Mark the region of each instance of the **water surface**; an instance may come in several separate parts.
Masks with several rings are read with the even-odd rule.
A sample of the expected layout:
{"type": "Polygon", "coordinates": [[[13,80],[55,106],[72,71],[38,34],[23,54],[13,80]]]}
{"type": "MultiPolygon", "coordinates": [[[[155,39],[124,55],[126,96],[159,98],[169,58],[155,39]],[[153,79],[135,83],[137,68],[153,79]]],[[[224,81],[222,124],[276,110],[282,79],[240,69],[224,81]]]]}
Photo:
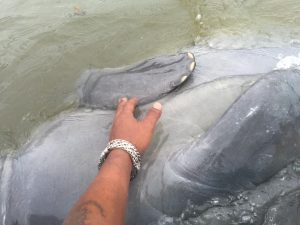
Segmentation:
{"type": "Polygon", "coordinates": [[[300,46],[300,2],[296,0],[251,0],[159,0],[95,1],[89,0],[81,1],[60,0],[54,1],[34,0],[28,1],[12,0],[10,1],[1,1],[0,14],[0,152],[12,151],[18,149],[20,145],[26,141],[34,128],[39,124],[65,110],[76,107],[75,85],[78,78],[83,71],[89,68],[115,67],[135,62],[156,55],[176,52],[183,48],[194,44],[215,48],[248,48],[272,46],[300,46]]]}

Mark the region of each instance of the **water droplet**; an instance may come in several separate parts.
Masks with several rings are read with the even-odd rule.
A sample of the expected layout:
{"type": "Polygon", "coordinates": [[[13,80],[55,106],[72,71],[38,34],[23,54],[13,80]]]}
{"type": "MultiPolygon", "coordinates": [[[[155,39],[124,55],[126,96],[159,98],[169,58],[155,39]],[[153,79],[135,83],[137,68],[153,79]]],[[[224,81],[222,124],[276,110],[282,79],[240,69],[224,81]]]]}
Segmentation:
{"type": "Polygon", "coordinates": [[[195,19],[197,22],[200,22],[202,18],[202,16],[199,12],[199,15],[198,13],[195,19]]]}

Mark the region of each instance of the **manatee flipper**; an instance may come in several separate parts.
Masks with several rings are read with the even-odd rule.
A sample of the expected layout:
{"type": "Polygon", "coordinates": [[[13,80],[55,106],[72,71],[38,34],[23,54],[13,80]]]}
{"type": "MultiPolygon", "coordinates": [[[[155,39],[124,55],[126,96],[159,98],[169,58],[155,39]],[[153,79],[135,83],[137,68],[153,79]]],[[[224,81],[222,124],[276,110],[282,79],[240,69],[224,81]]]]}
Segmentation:
{"type": "Polygon", "coordinates": [[[193,54],[189,53],[183,53],[175,55],[162,56],[146,60],[137,64],[121,68],[97,70],[91,72],[80,81],[79,88],[80,106],[103,109],[115,109],[119,98],[125,96],[129,98],[132,97],[137,97],[139,100],[139,104],[145,104],[156,100],[162,97],[183,83],[192,73],[195,67],[195,60],[193,54]]]}

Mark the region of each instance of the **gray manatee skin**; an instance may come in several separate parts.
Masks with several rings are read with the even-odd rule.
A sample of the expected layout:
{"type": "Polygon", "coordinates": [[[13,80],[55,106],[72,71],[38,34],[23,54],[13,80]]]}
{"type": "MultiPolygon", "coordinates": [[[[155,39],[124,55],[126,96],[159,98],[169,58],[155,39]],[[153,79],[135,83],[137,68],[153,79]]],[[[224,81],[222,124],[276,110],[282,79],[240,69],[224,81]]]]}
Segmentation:
{"type": "Polygon", "coordinates": [[[263,225],[281,224],[290,225],[299,225],[300,223],[299,204],[300,206],[300,190],[298,189],[299,190],[295,190],[280,198],[276,199],[276,202],[271,206],[266,214],[266,218],[263,225]]]}
{"type": "Polygon", "coordinates": [[[224,50],[210,49],[195,46],[183,50],[194,53],[197,67],[195,69],[192,75],[187,82],[188,84],[182,90],[213,81],[214,80],[224,77],[229,77],[249,75],[266,74],[275,69],[281,60],[288,56],[296,56],[300,53],[300,48],[295,48],[291,47],[287,48],[268,48],[246,49],[235,49],[231,50],[225,49],[224,50]]]}
{"type": "Polygon", "coordinates": [[[47,224],[52,225],[61,224],[68,211],[79,196],[87,187],[93,178],[97,175],[97,170],[98,156],[108,140],[108,133],[113,117],[113,111],[99,111],[87,112],[83,110],[75,111],[61,116],[39,128],[35,133],[35,138],[23,147],[21,156],[10,157],[5,160],[5,173],[2,172],[2,177],[9,171],[11,171],[9,181],[5,186],[1,185],[1,201],[2,207],[1,212],[3,224],[10,225],[15,223],[23,225],[28,224],[34,225],[47,224]]]}
{"type": "Polygon", "coordinates": [[[195,59],[192,53],[183,53],[175,55],[162,56],[146,60],[131,66],[121,68],[113,69],[96,70],[88,74],[84,74],[84,78],[79,86],[78,91],[80,98],[80,106],[91,108],[106,109],[115,109],[120,98],[125,96],[129,98],[138,97],[139,101],[139,104],[145,104],[161,98],[179,86],[189,78],[195,67],[195,59]]]}
{"type": "MultiPolygon", "coordinates": [[[[143,160],[143,166],[138,177],[131,183],[126,224],[149,224],[165,214],[177,216],[186,205],[187,201],[192,200],[200,206],[207,198],[243,190],[262,182],[298,156],[291,143],[296,141],[293,136],[281,135],[278,125],[280,120],[287,131],[298,127],[297,123],[288,127],[291,121],[295,121],[299,109],[296,105],[296,92],[299,93],[299,71],[280,71],[265,75],[264,72],[269,72],[277,62],[271,53],[272,65],[250,71],[246,77],[248,71],[233,73],[228,77],[212,66],[207,76],[212,75],[204,81],[196,70],[183,87],[170,93],[161,100],[164,106],[164,113],[159,124],[152,144],[143,160]],[[263,124],[273,124],[268,118],[260,124],[254,123],[262,117],[255,117],[257,111],[268,114],[267,106],[260,108],[240,123],[236,130],[230,122],[237,118],[230,110],[240,115],[248,115],[250,104],[242,104],[244,97],[261,106],[270,104],[268,100],[274,101],[270,112],[276,112],[274,106],[278,105],[278,112],[274,114],[274,139],[266,135],[258,136],[253,134],[262,131],[263,124]],[[254,138],[258,141],[256,151],[251,149],[247,139],[243,139],[244,151],[232,150],[223,146],[218,155],[214,147],[223,145],[218,143],[217,138],[224,138],[229,145],[245,134],[255,147],[254,138]],[[249,171],[238,170],[245,164],[255,162],[256,156],[261,156],[262,164],[256,163],[253,171],[246,166],[249,171]],[[213,149],[220,164],[209,163],[210,154],[202,149],[213,149]],[[201,140],[211,140],[211,144],[205,148],[201,140]],[[283,109],[288,106],[296,106],[286,114],[283,109]],[[272,148],[275,139],[279,142],[279,148],[272,148]],[[261,140],[266,141],[265,145],[271,148],[262,148],[261,140]],[[250,92],[255,87],[261,95],[250,92]],[[256,80],[260,80],[246,92],[245,92],[256,80]],[[295,89],[295,93],[288,88],[288,84],[295,89]],[[225,132],[220,132],[224,127],[230,129],[225,132]],[[287,147],[292,147],[286,151],[281,151],[287,147]],[[236,174],[248,175],[245,178],[236,174]],[[226,174],[224,180],[220,175],[226,174]],[[225,183],[226,179],[233,184],[225,183]],[[190,152],[194,155],[184,154],[190,152]],[[283,140],[290,141],[286,144],[283,140]],[[212,135],[216,135],[215,141],[212,135]],[[261,149],[264,153],[260,154],[261,149]]],[[[109,110],[88,110],[80,109],[73,112],[65,112],[37,129],[27,144],[20,149],[20,155],[2,158],[0,164],[1,179],[0,184],[0,222],[5,225],[18,224],[24,225],[53,224],[61,224],[68,211],[87,187],[97,173],[98,156],[107,143],[114,112],[109,110]]],[[[215,61],[223,55],[239,55],[241,59],[253,50],[238,51],[205,53],[203,57],[213,54],[215,61]]],[[[235,59],[228,58],[228,64],[222,63],[227,70],[235,59]]],[[[142,113],[150,106],[144,106],[139,108],[142,113]]],[[[269,127],[269,133],[273,130],[269,127]]],[[[265,56],[268,63],[269,58],[265,56]]],[[[253,66],[255,61],[253,56],[253,66]]]]}
{"type": "MultiPolygon", "coordinates": [[[[198,139],[170,154],[162,167],[161,176],[155,178],[154,170],[149,169],[144,180],[141,196],[147,196],[142,200],[147,203],[149,209],[142,209],[142,211],[151,211],[151,207],[156,210],[172,216],[178,216],[187,207],[188,201],[197,204],[202,204],[212,197],[233,195],[243,190],[253,188],[271,177],[288,164],[300,156],[300,71],[296,70],[292,71],[276,71],[269,74],[260,79],[252,86],[231,106],[217,123],[198,139]]],[[[152,167],[158,166],[153,163],[152,167]]]]}

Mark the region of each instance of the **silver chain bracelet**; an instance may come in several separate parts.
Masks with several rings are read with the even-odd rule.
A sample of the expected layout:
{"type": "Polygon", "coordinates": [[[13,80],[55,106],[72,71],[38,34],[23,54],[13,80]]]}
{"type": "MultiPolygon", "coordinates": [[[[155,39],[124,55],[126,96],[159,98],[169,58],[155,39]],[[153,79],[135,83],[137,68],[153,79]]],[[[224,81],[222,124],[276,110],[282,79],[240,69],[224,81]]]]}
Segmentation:
{"type": "Polygon", "coordinates": [[[130,156],[133,166],[133,168],[131,172],[131,180],[136,176],[141,167],[141,157],[134,145],[129,142],[125,140],[120,139],[116,139],[111,141],[110,141],[102,153],[101,153],[98,166],[98,170],[104,162],[110,152],[114,149],[121,149],[126,151],[130,156]]]}

